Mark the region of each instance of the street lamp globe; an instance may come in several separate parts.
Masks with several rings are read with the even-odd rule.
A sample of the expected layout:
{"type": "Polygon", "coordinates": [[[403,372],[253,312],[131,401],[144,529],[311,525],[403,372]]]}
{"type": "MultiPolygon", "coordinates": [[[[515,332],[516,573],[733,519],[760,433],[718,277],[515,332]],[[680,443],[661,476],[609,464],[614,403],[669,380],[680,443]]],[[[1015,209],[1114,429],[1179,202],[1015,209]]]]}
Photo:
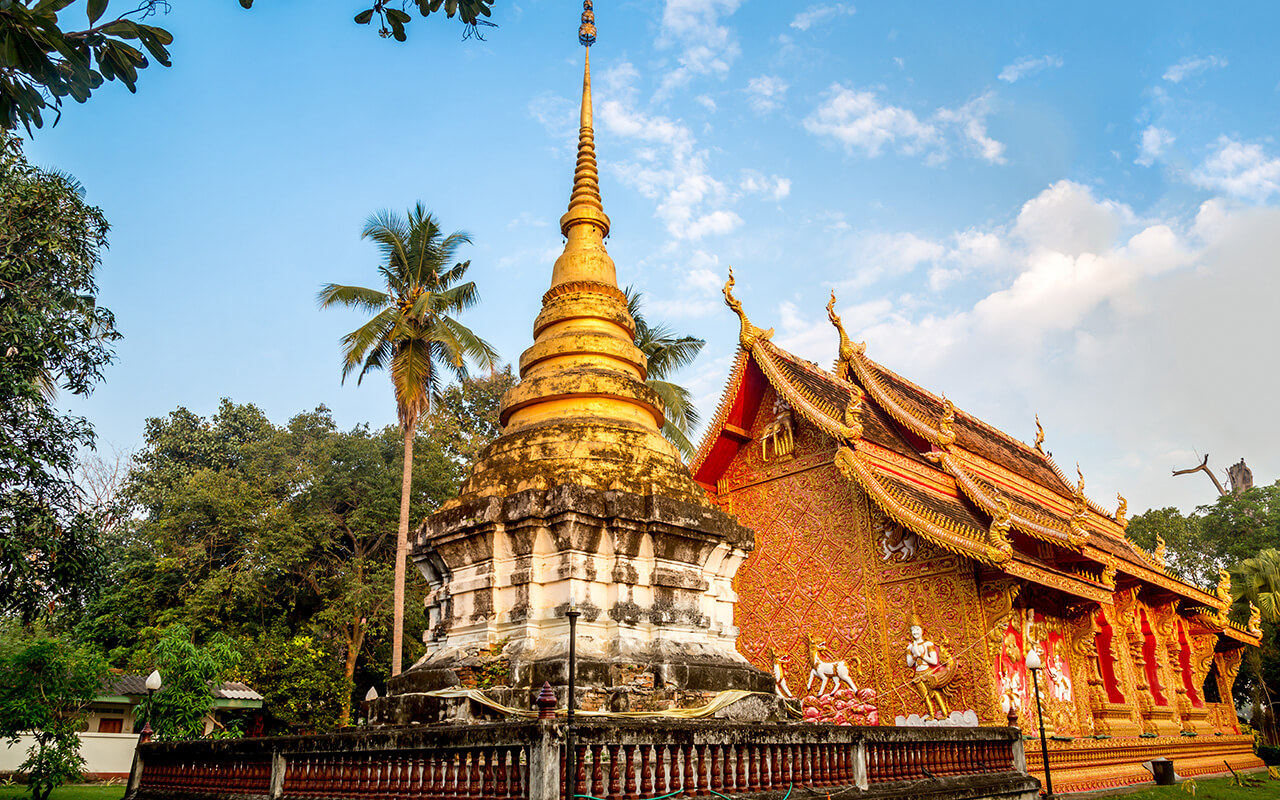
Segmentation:
{"type": "Polygon", "coordinates": [[[1043,664],[1040,656],[1037,650],[1033,648],[1027,653],[1026,660],[1026,665],[1028,669],[1035,670],[1039,670],[1043,668],[1043,664]]]}
{"type": "Polygon", "coordinates": [[[157,670],[153,670],[148,676],[145,681],[145,688],[150,692],[158,691],[162,685],[162,678],[161,673],[157,670]]]}

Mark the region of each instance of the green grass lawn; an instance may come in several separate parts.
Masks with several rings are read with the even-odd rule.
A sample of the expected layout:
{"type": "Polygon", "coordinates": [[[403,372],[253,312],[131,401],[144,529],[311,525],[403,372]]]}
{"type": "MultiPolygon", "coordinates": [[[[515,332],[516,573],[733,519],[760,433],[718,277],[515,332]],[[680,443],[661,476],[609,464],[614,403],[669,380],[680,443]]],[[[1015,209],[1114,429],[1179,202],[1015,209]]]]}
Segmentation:
{"type": "MultiPolygon", "coordinates": [[[[50,800],[119,800],[125,795],[125,787],[121,785],[110,786],[96,785],[91,786],[82,785],[78,786],[64,786],[54,791],[51,795],[50,800]]],[[[0,788],[0,800],[14,800],[25,797],[31,797],[24,786],[13,785],[0,788]]]]}
{"type": "Polygon", "coordinates": [[[1266,772],[1250,773],[1247,777],[1261,780],[1259,785],[1251,787],[1234,787],[1229,785],[1230,777],[1196,780],[1196,792],[1193,796],[1182,786],[1154,786],[1135,792],[1118,791],[1109,796],[1122,797],[1126,800],[1189,800],[1193,797],[1197,800],[1262,800],[1266,798],[1280,798],[1280,781],[1269,779],[1266,772]]]}

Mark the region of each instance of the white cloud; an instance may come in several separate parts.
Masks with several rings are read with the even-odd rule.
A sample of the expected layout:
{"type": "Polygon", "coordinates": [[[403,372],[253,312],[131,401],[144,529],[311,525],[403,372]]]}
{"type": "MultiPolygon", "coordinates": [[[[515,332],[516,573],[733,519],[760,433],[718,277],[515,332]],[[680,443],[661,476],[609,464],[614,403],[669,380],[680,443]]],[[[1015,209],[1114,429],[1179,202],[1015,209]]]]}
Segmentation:
{"type": "Polygon", "coordinates": [[[992,94],[988,92],[955,109],[940,109],[936,115],[938,120],[954,125],[961,131],[967,147],[971,152],[989,163],[998,164],[1006,163],[1003,154],[1006,145],[991,138],[988,134],[985,119],[991,112],[991,102],[992,94]]]}
{"type": "Polygon", "coordinates": [[[1062,57],[1049,55],[1038,57],[1025,56],[1004,67],[998,75],[1000,80],[1010,83],[1014,83],[1020,79],[1050,68],[1061,68],[1064,63],[1062,57]]]}
{"type": "Polygon", "coordinates": [[[658,44],[660,48],[678,48],[677,66],[663,77],[660,94],[688,83],[692,78],[703,75],[726,76],[732,63],[740,53],[740,48],[732,31],[722,23],[723,18],[733,14],[742,0],[665,0],[658,44]]]}
{"type": "Polygon", "coordinates": [[[1188,78],[1210,69],[1227,67],[1228,63],[1226,58],[1215,55],[1204,57],[1187,57],[1170,66],[1162,76],[1165,80],[1175,83],[1179,83],[1188,78]]]}
{"type": "Polygon", "coordinates": [[[674,298],[656,297],[646,292],[646,304],[652,308],[651,318],[693,318],[707,316],[722,309],[720,293],[724,279],[722,275],[723,269],[718,256],[697,248],[690,256],[674,298]]]}
{"type": "Polygon", "coordinates": [[[1220,191],[1233,196],[1257,202],[1265,200],[1280,189],[1280,158],[1269,157],[1260,144],[1241,142],[1222,135],[1215,143],[1215,151],[1191,175],[1191,181],[1203,188],[1220,191]]]}
{"type": "Polygon", "coordinates": [[[1151,125],[1143,131],[1139,154],[1135,161],[1137,165],[1149,167],[1164,156],[1168,148],[1175,141],[1175,137],[1167,130],[1151,125]]]}
{"type": "Polygon", "coordinates": [[[758,113],[765,113],[775,110],[780,107],[782,99],[789,87],[787,83],[777,76],[763,75],[750,79],[745,90],[748,96],[748,103],[758,113]]]}
{"type": "Polygon", "coordinates": [[[824,5],[813,5],[796,15],[790,24],[791,27],[801,31],[807,31],[816,24],[826,22],[839,16],[852,15],[857,11],[852,4],[844,3],[835,3],[824,5]]]}
{"type": "Polygon", "coordinates": [[[700,95],[695,98],[696,101],[710,112],[714,113],[717,109],[717,105],[714,99],[709,96],[704,94],[705,95],[700,95]]]}
{"type": "Polygon", "coordinates": [[[910,110],[881,103],[875,92],[855,90],[838,85],[832,86],[825,101],[804,122],[805,128],[816,135],[833,137],[851,151],[857,148],[872,157],[880,155],[887,145],[909,156],[937,146],[941,136],[935,127],[922,121],[910,110]]]}
{"type": "MultiPolygon", "coordinates": [[[[1179,216],[1148,219],[1084,186],[1062,180],[1027,201],[1009,223],[964,231],[938,241],[948,249],[934,270],[948,271],[958,251],[986,269],[978,276],[939,277],[980,291],[960,305],[916,304],[915,298],[869,301],[862,315],[841,311],[851,336],[867,341],[871,357],[933,391],[946,391],[961,407],[1028,441],[1034,432],[1032,414],[1039,411],[1060,464],[1082,461],[1092,496],[1105,504],[1121,490],[1136,513],[1150,506],[1179,505],[1185,509],[1213,498],[1195,483],[1169,479],[1169,468],[1189,466],[1189,450],[1212,451],[1219,467],[1245,456],[1256,474],[1280,475],[1280,428],[1257,426],[1256,401],[1280,391],[1280,374],[1256,368],[1257,350],[1240,342],[1264,343],[1280,339],[1280,319],[1270,309],[1280,292],[1280,273],[1270,267],[1280,243],[1280,208],[1239,206],[1218,198],[1205,203],[1192,220],[1179,216]]],[[[836,343],[818,298],[810,309],[789,301],[778,308],[779,343],[820,364],[833,357],[836,343]]],[[[909,241],[910,234],[886,234],[886,240],[909,241]]]]}
{"type": "Polygon", "coordinates": [[[904,155],[925,155],[928,163],[940,163],[949,157],[951,141],[956,141],[968,152],[991,163],[1004,163],[1004,144],[988,136],[985,119],[991,112],[991,93],[984,94],[956,108],[941,108],[924,120],[908,109],[883,103],[874,91],[862,91],[835,84],[827,91],[826,98],[804,122],[805,128],[815,135],[831,138],[842,144],[848,152],[859,151],[869,157],[878,157],[887,148],[904,155]]]}
{"type": "Polygon", "coordinates": [[[790,193],[792,185],[790,179],[777,176],[766,176],[754,170],[744,170],[739,186],[742,192],[749,195],[754,194],[762,195],[775,201],[779,201],[787,197],[790,193]]]}

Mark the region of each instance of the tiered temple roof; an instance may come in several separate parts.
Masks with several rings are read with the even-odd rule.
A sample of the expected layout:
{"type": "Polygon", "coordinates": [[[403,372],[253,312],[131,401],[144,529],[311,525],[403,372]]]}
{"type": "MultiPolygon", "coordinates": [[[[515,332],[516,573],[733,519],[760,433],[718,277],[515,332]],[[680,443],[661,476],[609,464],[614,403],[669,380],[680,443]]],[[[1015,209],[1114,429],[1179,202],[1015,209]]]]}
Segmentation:
{"type": "MultiPolygon", "coordinates": [[[[1184,609],[1204,608],[1203,618],[1223,620],[1218,597],[1167,574],[1162,558],[1126,539],[1123,507],[1112,513],[1085,496],[1083,476],[1073,485],[1041,445],[1026,445],[867,357],[865,344],[850,342],[834,310],[834,296],[827,310],[841,340],[840,356],[830,372],[781,349],[770,340],[772,333],[753,326],[732,294],[733,275],[725,288],[726,300],[741,318],[740,346],[725,394],[691,467],[695,479],[714,498],[725,488],[718,483],[735,454],[748,442],[752,422],[769,386],[802,418],[832,438],[830,457],[847,480],[860,487],[887,516],[938,546],[972,559],[988,569],[1051,587],[1086,600],[1103,601],[1120,585],[1138,585],[1179,598],[1184,609]]],[[[1259,636],[1229,624],[1218,625],[1228,637],[1256,644],[1259,636]]]]}

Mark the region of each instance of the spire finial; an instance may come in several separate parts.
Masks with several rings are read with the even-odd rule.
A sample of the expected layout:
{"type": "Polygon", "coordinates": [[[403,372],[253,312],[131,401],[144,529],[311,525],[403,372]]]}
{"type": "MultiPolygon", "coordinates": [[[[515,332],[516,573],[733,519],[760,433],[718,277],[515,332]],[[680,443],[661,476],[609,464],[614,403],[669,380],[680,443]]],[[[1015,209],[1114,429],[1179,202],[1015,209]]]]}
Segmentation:
{"type": "Polygon", "coordinates": [[[581,24],[579,30],[579,42],[585,47],[589,48],[596,40],[596,29],[594,23],[593,5],[592,0],[583,0],[583,12],[581,18],[581,24]]]}

